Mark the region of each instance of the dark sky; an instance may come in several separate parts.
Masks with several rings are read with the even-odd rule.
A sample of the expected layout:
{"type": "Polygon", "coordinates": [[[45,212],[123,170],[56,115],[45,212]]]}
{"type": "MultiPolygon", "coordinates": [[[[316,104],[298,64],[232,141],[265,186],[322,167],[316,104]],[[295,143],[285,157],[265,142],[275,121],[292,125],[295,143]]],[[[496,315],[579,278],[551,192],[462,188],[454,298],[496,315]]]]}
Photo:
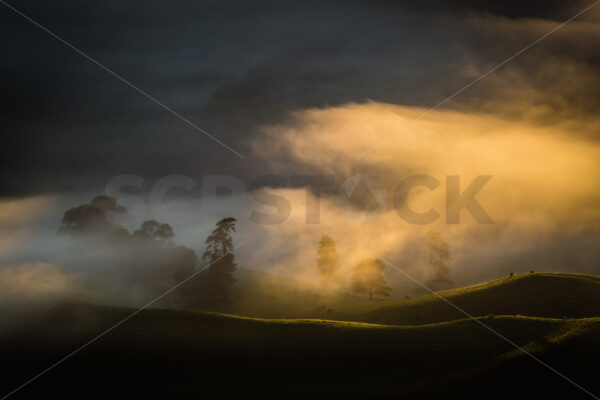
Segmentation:
{"type": "MultiPolygon", "coordinates": [[[[7,197],[53,192],[102,189],[110,176],[131,172],[151,180],[172,172],[197,177],[203,174],[232,174],[246,179],[269,171],[268,164],[253,155],[249,142],[260,126],[284,121],[292,110],[369,101],[430,107],[474,79],[464,71],[468,67],[483,72],[502,61],[584,7],[591,1],[445,1],[441,0],[316,2],[170,1],[152,0],[137,4],[120,1],[82,2],[78,1],[50,2],[37,0],[12,2],[19,10],[243,154],[244,161],[203,135],[11,10],[0,4],[0,71],[2,140],[2,182],[0,196],[7,197]]],[[[547,119],[563,113],[587,119],[596,114],[600,103],[600,60],[597,31],[583,28],[556,34],[443,107],[486,111],[502,103],[502,113],[518,119],[520,107],[509,107],[515,88],[528,92],[531,100],[548,107],[547,119]],[[582,71],[587,78],[583,83],[563,80],[567,64],[575,75],[582,71]]],[[[597,20],[598,13],[591,11],[580,20],[597,20]]],[[[302,174],[303,166],[297,165],[295,171],[302,174]]]]}

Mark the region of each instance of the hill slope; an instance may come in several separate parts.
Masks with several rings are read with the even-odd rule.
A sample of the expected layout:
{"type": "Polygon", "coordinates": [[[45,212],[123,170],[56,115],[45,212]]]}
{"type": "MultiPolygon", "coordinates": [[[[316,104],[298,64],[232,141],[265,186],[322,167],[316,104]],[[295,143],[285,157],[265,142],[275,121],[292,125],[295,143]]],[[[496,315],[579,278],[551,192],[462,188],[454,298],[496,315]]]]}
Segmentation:
{"type": "Polygon", "coordinates": [[[194,304],[185,308],[192,310],[201,311],[209,311],[246,316],[268,318],[330,318],[335,317],[334,311],[338,313],[354,310],[372,310],[379,302],[369,302],[363,297],[332,288],[326,290],[318,285],[311,284],[289,277],[257,270],[238,268],[234,275],[236,281],[229,291],[228,301],[224,302],[220,299],[216,302],[207,301],[194,304]]]}
{"type": "MultiPolygon", "coordinates": [[[[277,318],[322,318],[388,324],[413,325],[465,319],[466,315],[433,294],[410,299],[378,299],[370,302],[363,296],[341,291],[328,290],[303,284],[293,279],[257,271],[241,269],[235,273],[237,281],[231,290],[229,302],[198,304],[190,308],[194,310],[212,311],[254,317],[277,318]]],[[[471,286],[443,291],[438,293],[473,316],[502,315],[519,315],[554,318],[580,318],[600,316],[600,277],[588,275],[549,273],[532,273],[503,278],[471,286]]]]}
{"type": "MultiPolygon", "coordinates": [[[[66,393],[73,397],[161,398],[172,394],[229,398],[302,395],[313,397],[335,397],[342,388],[346,398],[375,398],[401,394],[414,398],[420,396],[439,398],[440,393],[460,392],[467,384],[471,393],[488,390],[488,385],[498,385],[508,378],[515,382],[524,376],[513,376],[517,371],[526,374],[528,389],[537,394],[560,393],[575,399],[581,391],[551,373],[544,367],[529,359],[504,340],[471,319],[419,326],[395,326],[321,320],[257,319],[207,313],[166,310],[144,310],[21,391],[14,398],[66,393]],[[537,386],[543,383],[545,389],[540,392],[537,386]]],[[[3,334],[0,343],[5,368],[0,388],[6,393],[133,312],[129,309],[79,304],[61,306],[23,322],[18,330],[3,334]]],[[[572,377],[595,390],[600,389],[591,370],[583,366],[597,358],[600,335],[600,318],[572,320],[507,316],[485,317],[481,321],[518,345],[523,346],[557,368],[568,370],[572,377]]]]}
{"type": "MultiPolygon", "coordinates": [[[[548,273],[531,273],[492,281],[467,287],[442,291],[438,294],[466,312],[473,316],[502,315],[518,315],[553,318],[580,318],[600,316],[600,277],[588,275],[548,273]]],[[[465,314],[453,307],[438,296],[432,294],[426,296],[405,300],[393,300],[379,303],[371,310],[353,313],[345,313],[339,318],[376,323],[399,324],[421,324],[455,320],[465,318],[465,314]]]]}

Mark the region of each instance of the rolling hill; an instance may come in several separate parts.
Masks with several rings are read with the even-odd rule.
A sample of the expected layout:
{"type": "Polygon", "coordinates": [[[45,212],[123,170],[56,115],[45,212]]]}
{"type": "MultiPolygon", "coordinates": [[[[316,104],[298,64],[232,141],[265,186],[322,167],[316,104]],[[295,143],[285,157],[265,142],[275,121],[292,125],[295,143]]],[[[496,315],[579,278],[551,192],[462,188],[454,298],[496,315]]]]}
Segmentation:
{"type": "MultiPolygon", "coordinates": [[[[322,291],[318,288],[305,285],[291,278],[252,270],[241,269],[236,272],[237,283],[232,288],[229,302],[221,304],[206,304],[193,308],[197,310],[212,311],[245,316],[269,318],[322,318],[386,324],[414,325],[440,322],[466,318],[466,315],[433,294],[407,299],[402,298],[380,299],[369,301],[363,296],[339,290],[322,291]]],[[[580,274],[542,273],[526,273],[465,287],[442,291],[437,293],[473,316],[504,315],[517,315],[554,318],[582,318],[600,316],[600,277],[580,274]]]]}
{"type": "MultiPolygon", "coordinates": [[[[594,317],[600,315],[600,277],[589,275],[549,273],[529,273],[495,280],[467,287],[442,291],[437,294],[473,316],[502,315],[517,315],[552,318],[577,318],[594,317]]],[[[436,295],[431,294],[422,297],[381,302],[371,310],[355,313],[344,313],[340,318],[377,323],[400,324],[422,324],[463,319],[466,315],[455,308],[436,295]]]]}
{"type": "MultiPolygon", "coordinates": [[[[67,392],[72,397],[151,398],[168,396],[174,388],[189,395],[215,398],[311,395],[333,396],[342,386],[350,398],[375,398],[401,394],[411,397],[438,397],[440,393],[460,392],[466,384],[471,392],[485,393],[489,385],[500,385],[504,379],[515,383],[526,378],[524,388],[538,394],[563,393],[570,398],[577,398],[582,392],[474,321],[468,319],[417,326],[396,326],[322,320],[256,319],[209,313],[162,310],[144,310],[17,393],[14,399],[67,392]],[[544,384],[542,392],[536,385],[544,384]]],[[[41,371],[131,313],[131,309],[68,303],[22,323],[20,331],[1,337],[4,370],[1,389],[7,392],[41,371]]],[[[586,367],[600,355],[600,318],[562,320],[545,318],[494,316],[479,320],[509,340],[564,371],[587,387],[599,390],[594,371],[586,367]]],[[[497,389],[492,397],[505,391],[497,389]]]]}
{"type": "MultiPolygon", "coordinates": [[[[177,393],[179,398],[292,398],[297,397],[336,398],[343,389],[345,398],[438,398],[442,396],[476,398],[590,398],[589,392],[600,393],[595,365],[600,354],[599,277],[559,274],[527,274],[440,293],[479,318],[475,321],[457,313],[435,296],[369,303],[353,316],[356,321],[252,318],[208,312],[150,309],[144,310],[96,340],[12,396],[16,399],[50,395],[93,398],[165,398],[177,393]]],[[[18,322],[0,331],[3,377],[0,381],[0,394],[7,393],[131,314],[133,309],[78,303],[65,303],[50,307],[43,312],[24,314],[18,322]]]]}

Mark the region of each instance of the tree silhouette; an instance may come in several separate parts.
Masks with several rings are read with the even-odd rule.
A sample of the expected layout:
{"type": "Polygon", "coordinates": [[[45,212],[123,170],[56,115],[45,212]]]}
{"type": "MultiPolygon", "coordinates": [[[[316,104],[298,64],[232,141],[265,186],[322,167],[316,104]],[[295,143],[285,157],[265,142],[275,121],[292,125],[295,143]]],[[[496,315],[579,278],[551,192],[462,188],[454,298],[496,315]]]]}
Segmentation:
{"type": "Polygon", "coordinates": [[[428,235],[429,263],[432,267],[431,276],[428,282],[429,287],[435,290],[450,287],[452,283],[449,277],[450,272],[447,266],[452,259],[449,250],[448,244],[440,233],[436,231],[430,231],[428,235]]]}
{"type": "Polygon", "coordinates": [[[163,246],[168,247],[172,247],[174,244],[173,237],[174,239],[174,233],[172,227],[168,224],[164,223],[160,223],[155,220],[149,220],[142,223],[141,227],[135,231],[131,236],[135,238],[152,239],[158,240],[163,246]]]}
{"type": "Polygon", "coordinates": [[[335,280],[335,266],[338,260],[338,254],[335,242],[329,235],[323,235],[319,243],[317,265],[323,277],[323,283],[326,288],[329,283],[335,280]]]}
{"type": "Polygon", "coordinates": [[[384,263],[379,259],[375,259],[367,258],[362,261],[354,268],[352,280],[353,289],[360,293],[365,293],[369,295],[369,300],[371,300],[374,294],[386,297],[390,295],[392,288],[387,285],[382,273],[385,268],[384,263]]]}
{"type": "Polygon", "coordinates": [[[107,213],[125,213],[124,207],[118,206],[115,198],[107,196],[96,196],[90,203],[71,208],[65,212],[61,222],[61,226],[57,229],[59,234],[77,235],[84,234],[107,235],[105,234],[124,236],[123,233],[128,234],[123,227],[115,223],[110,222],[107,213]]]}
{"type": "MultiPolygon", "coordinates": [[[[192,275],[197,265],[197,256],[195,251],[184,246],[178,246],[174,240],[175,234],[171,226],[154,220],[146,221],[132,234],[112,219],[120,214],[126,214],[125,208],[117,203],[115,198],[105,195],[96,197],[86,204],[71,208],[65,212],[57,233],[69,236],[73,241],[73,246],[68,247],[67,264],[102,268],[102,276],[106,281],[127,287],[132,292],[144,291],[155,297],[192,275]]],[[[176,293],[161,300],[161,304],[176,306],[188,303],[195,293],[190,294],[178,289],[176,293]]]]}
{"type": "Polygon", "coordinates": [[[230,217],[222,219],[217,223],[215,228],[205,241],[207,247],[201,259],[211,264],[207,274],[209,294],[216,297],[228,298],[228,293],[230,288],[236,280],[233,275],[236,269],[235,259],[233,252],[233,242],[231,233],[236,231],[235,225],[236,219],[230,217]]]}

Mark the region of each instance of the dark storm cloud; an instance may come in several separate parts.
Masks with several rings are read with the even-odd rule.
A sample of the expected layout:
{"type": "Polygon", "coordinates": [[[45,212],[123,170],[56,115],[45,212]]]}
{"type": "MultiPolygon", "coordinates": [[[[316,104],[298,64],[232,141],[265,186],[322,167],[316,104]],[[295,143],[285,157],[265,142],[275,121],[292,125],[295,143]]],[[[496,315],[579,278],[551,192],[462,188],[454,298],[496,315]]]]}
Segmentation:
{"type": "MultiPolygon", "coordinates": [[[[152,0],[142,6],[113,1],[92,3],[25,1],[14,5],[22,11],[242,153],[250,150],[245,146],[261,125],[282,122],[291,110],[371,100],[430,107],[475,78],[471,70],[481,74],[552,28],[556,23],[543,24],[540,20],[562,20],[582,8],[587,2],[532,1],[526,4],[505,1],[325,2],[171,2],[152,0]]],[[[108,178],[120,173],[134,173],[149,178],[175,173],[197,176],[204,173],[232,174],[244,177],[266,172],[250,153],[244,162],[5,7],[0,8],[1,119],[3,134],[1,195],[8,195],[93,188],[100,191],[108,178]]],[[[559,34],[449,105],[486,110],[496,96],[502,104],[513,97],[512,87],[517,86],[552,95],[535,101],[547,102],[554,111],[564,106],[586,115],[594,112],[598,103],[597,29],[590,27],[559,34]],[[585,80],[558,83],[549,89],[548,84],[566,73],[578,75],[584,71],[585,80]]]]}
{"type": "MultiPolygon", "coordinates": [[[[418,12],[431,13],[440,12],[463,13],[466,11],[483,12],[510,18],[533,18],[556,19],[565,19],[571,16],[568,12],[570,7],[565,1],[559,0],[531,0],[527,1],[517,0],[490,0],[486,1],[474,0],[435,0],[413,1],[406,2],[381,0],[374,3],[379,4],[384,7],[392,7],[394,6],[418,12]]],[[[571,4],[576,8],[579,4],[571,4]]]]}

